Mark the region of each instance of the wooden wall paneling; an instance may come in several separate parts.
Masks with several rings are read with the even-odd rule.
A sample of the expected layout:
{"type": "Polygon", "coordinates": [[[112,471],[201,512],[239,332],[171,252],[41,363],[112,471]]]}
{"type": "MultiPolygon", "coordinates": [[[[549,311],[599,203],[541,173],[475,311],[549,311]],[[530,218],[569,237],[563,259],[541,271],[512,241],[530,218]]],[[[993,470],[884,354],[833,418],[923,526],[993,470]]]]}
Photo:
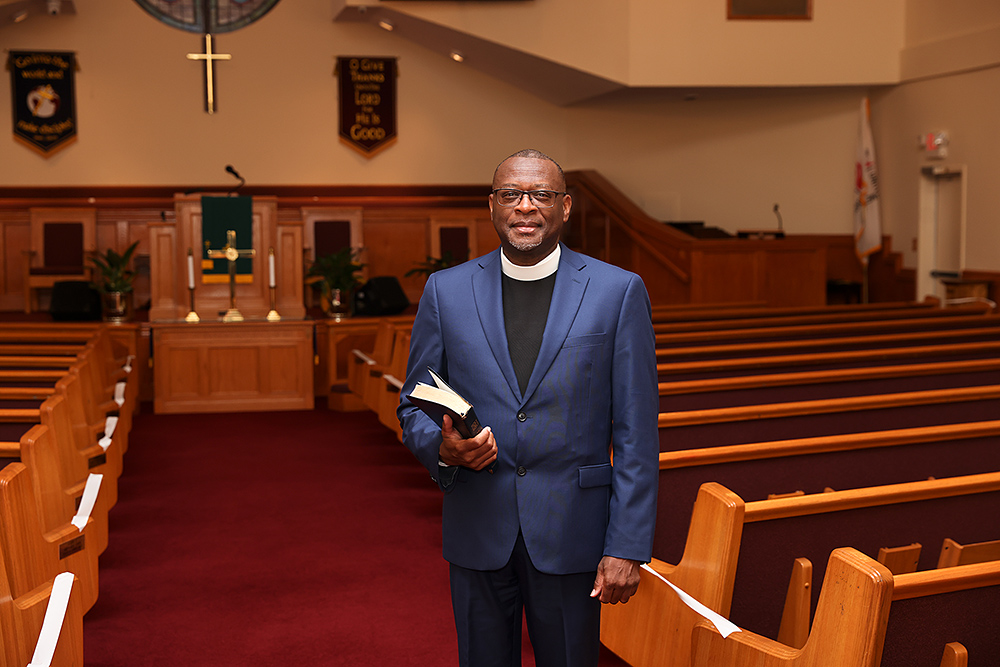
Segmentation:
{"type": "Polygon", "coordinates": [[[305,318],[304,291],[304,279],[305,272],[303,248],[303,223],[279,222],[277,226],[277,241],[275,245],[276,297],[276,309],[283,318],[305,318]]]}
{"type": "Polygon", "coordinates": [[[25,211],[24,220],[7,219],[3,223],[2,231],[3,235],[3,251],[2,255],[3,269],[1,278],[2,284],[2,292],[0,292],[0,310],[20,311],[24,308],[23,287],[23,267],[24,257],[22,251],[29,247],[30,237],[29,225],[25,211]]]}
{"type": "Polygon", "coordinates": [[[474,257],[486,254],[498,248],[500,244],[496,231],[490,218],[487,210],[483,217],[477,221],[477,234],[478,244],[473,254],[474,257]]]}
{"type": "Polygon", "coordinates": [[[762,300],[759,291],[758,265],[753,254],[744,252],[740,253],[728,252],[724,249],[704,249],[691,250],[691,303],[714,303],[752,301],[762,300]]]}
{"type": "Polygon", "coordinates": [[[177,268],[174,258],[177,253],[177,230],[173,220],[149,224],[149,240],[150,266],[160,267],[150,274],[150,291],[151,305],[149,315],[151,321],[175,319],[184,315],[177,315],[181,309],[189,306],[187,299],[183,299],[180,289],[186,279],[177,275],[177,268]]]}
{"type": "Polygon", "coordinates": [[[406,273],[422,262],[430,255],[428,212],[416,209],[366,210],[364,222],[366,244],[369,261],[368,271],[370,276],[395,276],[412,304],[418,301],[426,279],[421,275],[405,277],[406,273]]]}
{"type": "Polygon", "coordinates": [[[278,322],[206,323],[152,323],[156,369],[154,407],[157,413],[226,412],[313,409],[313,323],[308,320],[278,322]]]}
{"type": "Polygon", "coordinates": [[[760,260],[762,267],[761,278],[763,283],[760,289],[763,299],[773,306],[822,305],[826,304],[826,254],[822,247],[796,247],[789,244],[783,245],[779,243],[768,244],[767,249],[762,249],[760,260]]]}

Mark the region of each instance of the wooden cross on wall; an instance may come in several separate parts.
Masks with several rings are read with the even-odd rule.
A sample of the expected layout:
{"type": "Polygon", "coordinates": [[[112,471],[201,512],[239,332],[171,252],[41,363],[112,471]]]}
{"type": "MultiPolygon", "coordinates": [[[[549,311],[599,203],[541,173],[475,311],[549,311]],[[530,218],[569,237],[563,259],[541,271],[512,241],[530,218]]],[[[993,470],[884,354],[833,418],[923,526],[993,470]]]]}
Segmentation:
{"type": "Polygon", "coordinates": [[[232,60],[232,54],[221,54],[215,53],[213,49],[214,43],[214,36],[209,33],[204,34],[205,49],[205,53],[191,53],[187,54],[187,58],[191,60],[203,60],[205,63],[205,82],[206,86],[205,109],[208,114],[214,114],[215,108],[214,83],[214,65],[216,60],[232,60]]]}

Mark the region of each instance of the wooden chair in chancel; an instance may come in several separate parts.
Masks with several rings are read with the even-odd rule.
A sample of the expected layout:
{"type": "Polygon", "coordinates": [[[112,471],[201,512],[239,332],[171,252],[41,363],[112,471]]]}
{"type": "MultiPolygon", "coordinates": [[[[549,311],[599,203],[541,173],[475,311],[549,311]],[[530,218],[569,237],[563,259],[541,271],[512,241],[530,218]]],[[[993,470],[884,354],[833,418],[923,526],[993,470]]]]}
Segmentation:
{"type": "Polygon", "coordinates": [[[29,248],[24,251],[23,273],[24,306],[25,314],[37,309],[37,289],[53,288],[56,282],[72,280],[90,280],[91,272],[87,261],[96,248],[96,208],[30,208],[30,237],[29,248]]]}

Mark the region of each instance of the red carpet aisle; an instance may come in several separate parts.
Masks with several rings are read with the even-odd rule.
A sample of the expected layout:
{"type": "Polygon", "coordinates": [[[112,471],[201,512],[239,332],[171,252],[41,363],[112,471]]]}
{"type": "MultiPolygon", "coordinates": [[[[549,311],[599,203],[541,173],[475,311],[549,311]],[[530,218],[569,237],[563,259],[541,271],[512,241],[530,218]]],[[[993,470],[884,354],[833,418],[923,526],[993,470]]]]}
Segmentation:
{"type": "MultiPolygon", "coordinates": [[[[112,510],[110,546],[101,558],[100,598],[83,622],[87,667],[163,667],[309,665],[453,667],[457,662],[445,563],[440,556],[440,496],[416,461],[370,413],[344,415],[319,409],[311,412],[171,416],[142,414],[135,420],[116,507],[112,510]]],[[[606,655],[601,665],[623,665],[614,656],[606,655]]]]}

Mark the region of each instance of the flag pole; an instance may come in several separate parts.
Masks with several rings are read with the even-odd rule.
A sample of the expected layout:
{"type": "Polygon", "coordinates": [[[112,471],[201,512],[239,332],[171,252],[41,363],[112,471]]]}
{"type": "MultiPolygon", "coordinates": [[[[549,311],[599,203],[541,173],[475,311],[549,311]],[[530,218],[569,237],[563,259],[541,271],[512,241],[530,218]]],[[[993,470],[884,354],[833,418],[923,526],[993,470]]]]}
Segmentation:
{"type": "Polygon", "coordinates": [[[862,304],[869,304],[869,264],[868,257],[865,257],[863,261],[863,271],[862,294],[862,304]]]}

